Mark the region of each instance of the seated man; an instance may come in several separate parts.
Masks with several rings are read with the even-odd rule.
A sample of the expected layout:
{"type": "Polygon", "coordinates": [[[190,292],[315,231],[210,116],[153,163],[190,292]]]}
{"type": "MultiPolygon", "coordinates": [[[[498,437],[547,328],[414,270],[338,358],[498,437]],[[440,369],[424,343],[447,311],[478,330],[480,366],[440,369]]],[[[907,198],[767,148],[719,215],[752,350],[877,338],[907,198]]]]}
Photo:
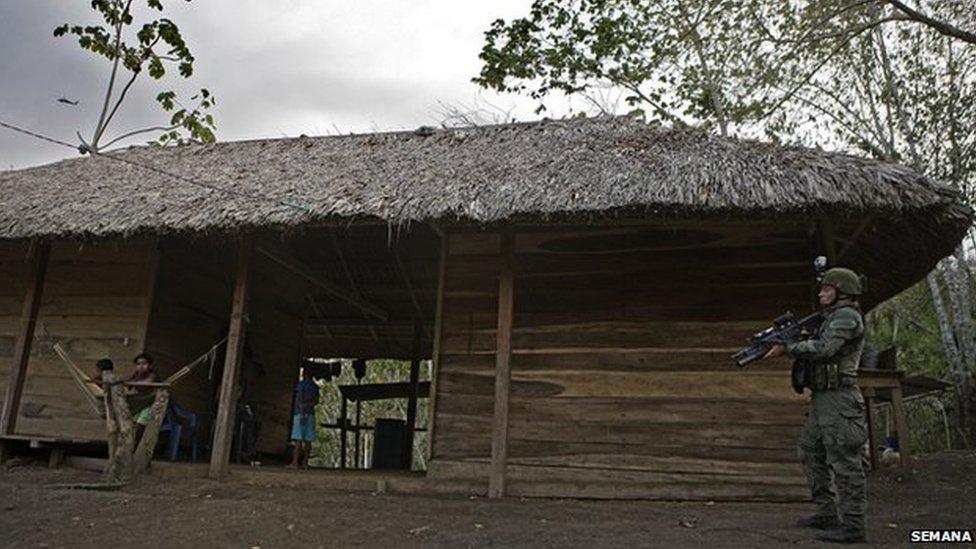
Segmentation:
{"type": "Polygon", "coordinates": [[[312,378],[309,370],[303,369],[301,379],[295,389],[295,405],[293,413],[293,423],[291,437],[294,447],[293,460],[289,467],[294,468],[306,468],[311,441],[315,440],[316,423],[314,410],[319,398],[319,388],[312,378]]]}

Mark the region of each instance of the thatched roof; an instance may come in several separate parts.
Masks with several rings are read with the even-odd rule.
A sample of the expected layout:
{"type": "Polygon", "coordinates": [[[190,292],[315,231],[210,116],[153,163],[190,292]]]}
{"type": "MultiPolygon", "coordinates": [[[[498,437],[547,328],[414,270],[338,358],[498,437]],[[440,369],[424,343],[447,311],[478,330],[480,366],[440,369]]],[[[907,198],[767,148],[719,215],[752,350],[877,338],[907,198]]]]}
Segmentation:
{"type": "Polygon", "coordinates": [[[624,117],[538,122],[460,129],[232,142],[174,147],[140,146],[113,153],[120,158],[166,170],[206,184],[264,197],[254,198],[202,188],[151,170],[102,158],[76,158],[38,167],[0,173],[0,238],[10,239],[43,236],[91,237],[156,233],[215,233],[261,227],[298,226],[342,218],[375,218],[394,224],[435,219],[492,222],[515,218],[548,216],[673,214],[852,215],[871,213],[915,219],[931,237],[955,238],[959,227],[968,226],[970,213],[955,192],[904,167],[840,154],[715,137],[695,131],[666,130],[624,117]]]}

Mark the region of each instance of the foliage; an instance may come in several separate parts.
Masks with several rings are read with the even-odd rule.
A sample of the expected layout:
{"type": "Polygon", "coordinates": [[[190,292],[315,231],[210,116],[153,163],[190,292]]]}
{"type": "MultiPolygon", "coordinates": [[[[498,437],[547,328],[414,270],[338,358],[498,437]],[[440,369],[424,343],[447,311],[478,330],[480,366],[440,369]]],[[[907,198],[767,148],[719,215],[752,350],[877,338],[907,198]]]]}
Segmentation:
{"type": "MultiPolygon", "coordinates": [[[[838,15],[838,1],[820,1],[784,2],[772,10],[752,10],[769,42],[778,46],[777,54],[766,57],[764,70],[776,74],[778,82],[769,93],[780,92],[779,107],[766,112],[762,121],[769,137],[820,145],[836,146],[857,150],[872,157],[908,163],[929,175],[958,184],[972,201],[976,160],[976,47],[953,40],[917,24],[873,25],[892,16],[871,2],[862,2],[838,15]]],[[[927,5],[938,6],[947,2],[936,0],[927,5]]]]}
{"type": "MultiPolygon", "coordinates": [[[[351,360],[343,360],[342,372],[339,377],[321,384],[320,401],[316,409],[316,439],[312,444],[309,463],[312,467],[337,468],[340,463],[341,448],[338,428],[322,426],[328,424],[337,425],[340,417],[341,398],[338,385],[356,385],[351,360]]],[[[410,362],[391,360],[369,360],[367,366],[366,374],[360,383],[380,383],[401,382],[409,380],[410,362]]],[[[407,399],[393,399],[361,403],[361,425],[373,427],[378,418],[406,419],[407,399]]],[[[427,432],[417,432],[414,439],[413,468],[421,471],[427,468],[427,432]]],[[[420,398],[417,402],[416,428],[428,428],[428,399],[420,398]]],[[[354,446],[355,434],[348,432],[346,459],[347,467],[353,467],[356,462],[354,446]]],[[[368,461],[370,457],[366,449],[373,447],[373,431],[364,431],[361,438],[362,453],[368,461]]],[[[420,381],[430,381],[430,362],[421,362],[420,381]]],[[[348,416],[350,423],[355,423],[355,404],[349,403],[348,416]]]]}
{"type": "Polygon", "coordinates": [[[628,0],[534,0],[528,16],[509,22],[497,19],[485,34],[486,42],[479,57],[485,62],[475,82],[487,88],[528,94],[540,101],[553,91],[576,95],[607,84],[627,90],[625,100],[636,112],[658,121],[714,127],[726,135],[728,123],[742,122],[762,109],[755,86],[747,77],[752,71],[759,37],[748,31],[750,22],[742,0],[665,0],[657,3],[628,0]]]}
{"type": "MultiPolygon", "coordinates": [[[[106,130],[118,111],[132,85],[144,72],[153,80],[162,80],[174,66],[181,78],[189,78],[193,73],[195,59],[176,24],[165,17],[145,20],[137,28],[133,12],[133,0],[93,0],[90,7],[99,14],[104,24],[81,25],[65,23],[54,29],[54,37],[75,36],[81,48],[112,63],[111,73],[100,115],[90,141],[82,140],[86,149],[96,152],[120,141],[143,133],[158,133],[160,143],[177,143],[187,139],[205,142],[215,142],[215,124],[212,115],[206,112],[215,104],[213,96],[206,88],[189,98],[196,103],[190,107],[183,105],[172,90],[159,91],[156,99],[163,111],[171,114],[168,124],[126,132],[106,142],[102,142],[106,130]],[[129,74],[120,92],[115,93],[115,87],[120,81],[119,69],[129,74]]],[[[161,0],[145,0],[148,10],[162,12],[164,8],[161,0]]]]}
{"type": "Polygon", "coordinates": [[[897,364],[900,369],[905,369],[909,375],[926,375],[941,378],[944,367],[938,321],[932,305],[931,295],[925,282],[921,282],[876,307],[868,316],[868,331],[871,343],[880,350],[893,346],[897,349],[897,364]]]}

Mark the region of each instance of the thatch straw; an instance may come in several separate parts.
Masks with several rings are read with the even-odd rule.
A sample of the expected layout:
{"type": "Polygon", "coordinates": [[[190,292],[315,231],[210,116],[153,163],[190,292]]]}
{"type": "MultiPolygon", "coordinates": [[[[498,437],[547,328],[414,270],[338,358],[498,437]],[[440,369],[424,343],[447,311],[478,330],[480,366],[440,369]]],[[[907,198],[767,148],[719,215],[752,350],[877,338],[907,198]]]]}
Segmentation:
{"type": "Polygon", "coordinates": [[[952,237],[971,220],[957,193],[904,167],[846,155],[715,137],[694,131],[663,130],[625,117],[552,121],[460,129],[326,137],[246,141],[174,147],[140,146],[113,153],[129,161],[146,164],[215,186],[267,197],[249,198],[201,188],[149,170],[103,158],[81,158],[0,174],[0,238],[125,236],[143,233],[215,233],[266,227],[298,226],[342,218],[375,218],[394,224],[435,219],[492,222],[513,218],[607,214],[622,210],[644,216],[654,212],[697,214],[880,214],[926,219],[934,236],[952,237]]]}

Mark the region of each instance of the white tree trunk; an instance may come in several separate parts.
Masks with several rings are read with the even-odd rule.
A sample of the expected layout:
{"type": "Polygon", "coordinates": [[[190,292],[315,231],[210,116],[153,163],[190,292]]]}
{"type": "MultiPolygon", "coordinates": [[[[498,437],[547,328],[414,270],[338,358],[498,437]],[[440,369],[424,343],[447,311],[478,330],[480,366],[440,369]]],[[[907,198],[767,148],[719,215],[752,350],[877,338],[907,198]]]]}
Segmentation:
{"type": "Polygon", "coordinates": [[[955,339],[954,331],[943,302],[937,276],[938,269],[934,269],[927,277],[933,301],[933,305],[939,322],[940,334],[946,354],[948,364],[949,376],[955,386],[959,407],[958,412],[959,426],[967,438],[973,436],[973,430],[972,411],[974,403],[972,373],[966,366],[955,339]]]}
{"type": "Polygon", "coordinates": [[[950,376],[956,378],[955,373],[959,371],[962,364],[961,357],[955,339],[954,331],[943,301],[937,275],[939,269],[935,269],[927,275],[927,280],[931,293],[933,304],[939,324],[939,331],[949,368],[950,376]]]}
{"type": "Polygon", "coordinates": [[[969,285],[964,271],[966,267],[961,246],[956,249],[953,259],[943,260],[943,269],[945,273],[956,338],[965,369],[971,372],[976,364],[976,335],[974,329],[969,285]]]}

